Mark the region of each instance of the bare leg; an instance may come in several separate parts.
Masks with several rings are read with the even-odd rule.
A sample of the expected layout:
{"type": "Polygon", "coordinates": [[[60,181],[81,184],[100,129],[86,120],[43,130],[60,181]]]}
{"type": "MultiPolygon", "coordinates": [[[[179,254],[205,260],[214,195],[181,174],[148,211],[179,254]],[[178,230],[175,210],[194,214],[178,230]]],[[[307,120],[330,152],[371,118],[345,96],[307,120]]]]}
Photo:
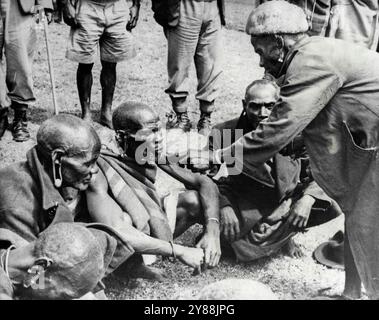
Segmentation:
{"type": "Polygon", "coordinates": [[[174,239],[180,235],[193,225],[193,224],[202,222],[202,209],[198,193],[195,191],[188,191],[180,194],[179,196],[177,208],[176,227],[175,225],[174,239]]]}
{"type": "Polygon", "coordinates": [[[142,258],[141,254],[135,254],[131,257],[114,271],[114,275],[123,279],[127,280],[140,278],[147,279],[160,282],[164,281],[164,276],[162,271],[156,268],[145,265],[142,258]]]}
{"type": "Polygon", "coordinates": [[[82,118],[87,121],[91,121],[91,114],[90,110],[91,102],[91,91],[93,80],[92,74],[92,70],[93,64],[79,64],[77,71],[77,85],[79,97],[80,102],[82,110],[82,118]]]}
{"type": "Polygon", "coordinates": [[[112,122],[112,115],[111,111],[116,82],[116,63],[101,61],[102,65],[102,69],[100,79],[102,90],[102,106],[101,110],[100,123],[105,126],[113,129],[112,122]]]}

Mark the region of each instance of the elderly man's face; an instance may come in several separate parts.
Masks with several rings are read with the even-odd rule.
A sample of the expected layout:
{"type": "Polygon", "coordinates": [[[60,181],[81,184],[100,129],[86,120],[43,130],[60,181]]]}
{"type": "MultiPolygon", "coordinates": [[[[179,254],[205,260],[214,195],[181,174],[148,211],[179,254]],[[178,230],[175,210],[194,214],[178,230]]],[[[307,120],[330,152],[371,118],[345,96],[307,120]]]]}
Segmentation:
{"type": "Polygon", "coordinates": [[[100,153],[100,146],[94,145],[80,154],[75,156],[69,157],[62,157],[62,176],[64,184],[79,190],[83,191],[87,189],[91,181],[93,176],[97,173],[99,169],[96,164],[98,158],[100,153]]]}
{"type": "Polygon", "coordinates": [[[246,99],[244,102],[244,108],[247,116],[250,122],[256,125],[261,121],[269,117],[270,114],[277,101],[277,89],[271,85],[266,85],[264,86],[260,86],[255,88],[251,88],[246,97],[246,99]]]}
{"type": "Polygon", "coordinates": [[[251,42],[253,46],[255,51],[260,57],[260,66],[262,67],[269,73],[275,77],[278,76],[283,62],[278,61],[280,58],[283,50],[279,47],[275,37],[271,36],[261,37],[257,37],[251,36],[251,42]]]}
{"type": "MultiPolygon", "coordinates": [[[[163,136],[161,123],[158,117],[144,124],[142,129],[138,133],[138,140],[143,142],[146,148],[142,158],[146,158],[150,164],[152,163],[156,163],[158,159],[156,158],[162,153],[163,147],[163,136]]],[[[135,155],[138,159],[141,155],[136,154],[135,155]]]]}

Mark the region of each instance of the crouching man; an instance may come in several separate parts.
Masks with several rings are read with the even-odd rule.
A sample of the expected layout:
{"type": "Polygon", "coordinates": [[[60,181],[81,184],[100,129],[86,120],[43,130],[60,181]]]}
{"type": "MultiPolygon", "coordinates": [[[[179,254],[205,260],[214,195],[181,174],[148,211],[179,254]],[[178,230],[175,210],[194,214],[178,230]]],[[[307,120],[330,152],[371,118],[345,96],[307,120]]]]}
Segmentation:
{"type": "MultiPolygon", "coordinates": [[[[99,170],[97,164],[101,146],[99,138],[93,128],[83,120],[77,117],[69,115],[59,115],[43,122],[37,134],[37,145],[28,152],[26,162],[16,163],[0,170],[0,249],[7,249],[8,253],[3,257],[7,259],[6,265],[16,266],[21,263],[20,268],[27,269],[31,266],[25,266],[17,253],[25,243],[35,241],[41,232],[58,222],[98,222],[108,224],[109,220],[115,219],[113,211],[105,211],[106,218],[101,217],[90,202],[92,197],[86,195],[87,189],[96,176],[99,170]],[[17,248],[13,252],[10,248],[13,244],[17,248]]],[[[114,270],[131,257],[135,251],[140,252],[168,255],[173,255],[173,249],[169,242],[156,239],[146,236],[130,224],[126,225],[123,221],[129,222],[125,215],[119,219],[121,221],[115,232],[119,231],[118,241],[125,248],[120,252],[115,252],[116,262],[110,264],[114,270]],[[139,236],[138,244],[133,240],[139,236]]],[[[192,267],[197,267],[201,265],[203,258],[203,253],[201,249],[193,248],[186,248],[178,245],[174,248],[178,258],[192,267]]],[[[10,279],[14,281],[10,272],[10,279]]]]}
{"type": "MultiPolygon", "coordinates": [[[[204,253],[204,262],[203,267],[213,267],[217,265],[220,257],[218,189],[211,179],[203,175],[196,174],[175,164],[171,164],[165,159],[159,162],[158,167],[185,185],[188,190],[178,194],[174,201],[161,201],[157,193],[154,185],[157,169],[156,160],[160,157],[166,157],[162,152],[162,133],[159,118],[149,106],[135,102],[125,102],[115,109],[113,116],[113,125],[117,135],[117,140],[122,151],[121,156],[105,152],[100,157],[98,163],[100,171],[91,184],[87,194],[87,199],[91,206],[90,210],[96,215],[96,220],[107,224],[122,232],[121,226],[129,216],[133,225],[144,232],[134,240],[129,239],[133,247],[137,250],[141,247],[146,232],[152,236],[169,241],[181,234],[196,222],[204,223],[205,228],[201,238],[195,246],[204,253]],[[144,151],[151,151],[150,157],[144,151]],[[151,159],[143,162],[143,158],[151,159]],[[108,212],[114,213],[111,217],[108,212]]],[[[151,243],[153,250],[148,250],[144,246],[144,253],[152,253],[156,252],[171,253],[171,248],[166,244],[158,245],[151,243]]],[[[190,257],[184,258],[183,253],[183,248],[171,242],[173,254],[188,263],[190,257]]]]}
{"type": "MultiPolygon", "coordinates": [[[[252,261],[272,254],[283,248],[291,256],[300,257],[302,253],[292,240],[295,234],[310,227],[329,221],[338,215],[339,211],[331,200],[318,186],[311,177],[304,145],[300,134],[284,149],[262,165],[253,171],[236,174],[229,170],[229,176],[218,179],[218,186],[220,191],[221,225],[221,235],[226,249],[233,249],[230,253],[234,253],[238,261],[252,261]]],[[[255,81],[247,87],[245,98],[243,102],[243,111],[240,117],[217,125],[213,130],[221,130],[221,135],[213,132],[211,136],[216,137],[222,137],[222,133],[229,133],[233,141],[237,128],[245,134],[256,129],[259,123],[267,118],[279,98],[280,89],[275,83],[264,79],[255,81]],[[229,132],[222,132],[222,130],[229,130],[229,132]]],[[[221,147],[222,141],[213,139],[214,148],[221,147]]]]}

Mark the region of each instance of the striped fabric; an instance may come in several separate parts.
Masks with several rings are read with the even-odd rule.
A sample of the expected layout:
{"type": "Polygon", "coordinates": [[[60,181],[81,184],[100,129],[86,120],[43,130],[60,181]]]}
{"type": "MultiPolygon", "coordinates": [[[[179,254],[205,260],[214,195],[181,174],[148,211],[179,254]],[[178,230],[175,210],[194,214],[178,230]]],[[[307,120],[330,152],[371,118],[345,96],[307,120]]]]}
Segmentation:
{"type": "Polygon", "coordinates": [[[144,167],[140,166],[131,159],[124,159],[114,154],[105,151],[98,159],[98,165],[107,179],[109,186],[109,193],[127,215],[128,214],[134,226],[139,230],[151,236],[168,241],[172,240],[173,236],[171,232],[166,214],[162,208],[160,200],[155,189],[154,182],[156,167],[144,167]]]}

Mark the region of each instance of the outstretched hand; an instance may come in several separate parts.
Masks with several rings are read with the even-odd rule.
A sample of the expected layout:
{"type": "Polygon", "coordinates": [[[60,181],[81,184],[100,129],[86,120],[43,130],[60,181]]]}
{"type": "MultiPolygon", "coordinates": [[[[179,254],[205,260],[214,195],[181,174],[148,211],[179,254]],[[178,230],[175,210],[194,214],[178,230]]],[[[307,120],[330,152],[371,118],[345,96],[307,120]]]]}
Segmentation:
{"type": "Polygon", "coordinates": [[[191,171],[195,172],[199,172],[202,173],[208,170],[215,164],[221,164],[217,159],[215,155],[215,152],[211,150],[203,149],[205,150],[195,150],[191,152],[190,151],[188,162],[188,167],[191,171]]]}
{"type": "Polygon", "coordinates": [[[175,250],[177,258],[183,263],[195,269],[200,269],[204,261],[204,252],[202,249],[198,248],[194,248],[177,245],[175,245],[175,250]]]}
{"type": "Polygon", "coordinates": [[[49,25],[53,20],[53,11],[50,9],[44,9],[45,16],[48,23],[49,25]]]}
{"type": "Polygon", "coordinates": [[[304,195],[304,196],[294,203],[292,207],[291,208],[288,218],[288,222],[293,226],[297,228],[302,229],[306,227],[312,207],[315,201],[313,197],[308,195],[304,195]]]}

